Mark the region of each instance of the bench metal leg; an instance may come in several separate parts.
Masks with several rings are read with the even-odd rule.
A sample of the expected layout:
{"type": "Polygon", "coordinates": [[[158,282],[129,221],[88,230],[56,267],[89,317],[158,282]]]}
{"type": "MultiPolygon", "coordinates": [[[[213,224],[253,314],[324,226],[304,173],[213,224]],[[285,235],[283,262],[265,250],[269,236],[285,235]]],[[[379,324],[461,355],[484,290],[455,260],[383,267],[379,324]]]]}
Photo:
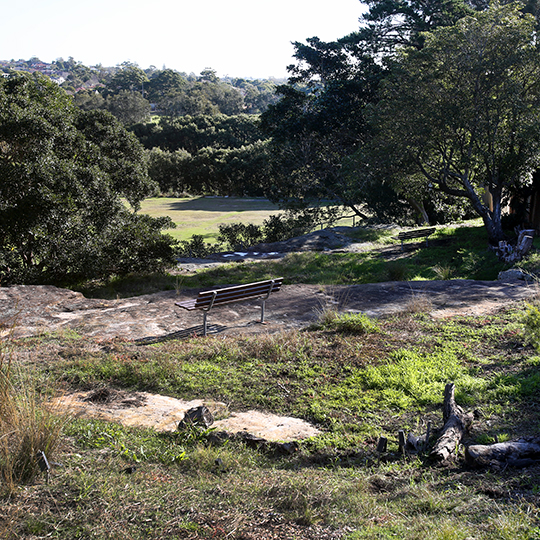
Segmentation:
{"type": "Polygon", "coordinates": [[[262,300],[261,311],[261,318],[260,323],[263,324],[264,324],[265,308],[266,299],[264,299],[262,300]]]}
{"type": "Polygon", "coordinates": [[[208,313],[212,308],[217,295],[217,291],[213,291],[213,293],[211,301],[209,305],[206,309],[203,310],[203,336],[207,336],[207,315],[208,313]]]}

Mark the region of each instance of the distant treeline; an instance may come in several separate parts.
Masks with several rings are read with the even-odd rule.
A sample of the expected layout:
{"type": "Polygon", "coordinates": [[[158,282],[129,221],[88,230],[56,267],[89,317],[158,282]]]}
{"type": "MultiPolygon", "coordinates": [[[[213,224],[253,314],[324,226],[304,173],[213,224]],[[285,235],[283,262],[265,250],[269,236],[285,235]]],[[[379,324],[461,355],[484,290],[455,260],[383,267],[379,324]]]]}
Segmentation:
{"type": "Polygon", "coordinates": [[[275,86],[285,81],[232,78],[219,79],[213,69],[207,68],[198,75],[181,72],[171,69],[158,69],[152,66],[144,70],[134,63],[126,62],[114,67],[104,67],[100,65],[88,67],[70,57],[67,61],[60,58],[50,63],[42,62],[37,56],[27,60],[0,61],[0,71],[7,73],[14,71],[40,72],[48,76],[73,96],[75,104],[83,110],[106,109],[110,111],[126,125],[146,120],[153,113],[174,116],[206,114],[258,114],[266,110],[269,105],[276,102],[275,86]]]}
{"type": "Polygon", "coordinates": [[[258,117],[246,115],[227,116],[219,114],[213,115],[185,116],[178,118],[163,117],[158,123],[147,123],[134,125],[131,129],[147,149],[150,177],[158,184],[162,194],[177,195],[183,193],[197,194],[242,195],[263,195],[270,176],[270,157],[267,151],[267,142],[258,127],[258,117]]]}

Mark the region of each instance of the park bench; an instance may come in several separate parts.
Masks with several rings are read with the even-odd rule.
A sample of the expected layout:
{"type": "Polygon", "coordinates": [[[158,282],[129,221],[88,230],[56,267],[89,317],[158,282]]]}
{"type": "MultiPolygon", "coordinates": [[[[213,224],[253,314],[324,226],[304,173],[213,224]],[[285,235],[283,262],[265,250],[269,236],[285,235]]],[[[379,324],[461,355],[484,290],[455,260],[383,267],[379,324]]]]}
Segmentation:
{"type": "Polygon", "coordinates": [[[420,238],[426,237],[426,247],[428,244],[428,237],[436,231],[435,227],[432,228],[424,229],[416,229],[408,231],[400,232],[396,238],[401,241],[401,249],[403,252],[404,244],[404,240],[420,238]]]}
{"type": "Polygon", "coordinates": [[[207,336],[207,316],[209,311],[214,307],[235,302],[262,299],[261,312],[261,318],[260,322],[264,324],[265,308],[265,303],[271,293],[279,291],[283,282],[283,278],[278,278],[267,280],[248,284],[205,291],[200,292],[196,298],[180,302],[174,304],[189,311],[196,310],[203,310],[203,335],[207,336]]]}

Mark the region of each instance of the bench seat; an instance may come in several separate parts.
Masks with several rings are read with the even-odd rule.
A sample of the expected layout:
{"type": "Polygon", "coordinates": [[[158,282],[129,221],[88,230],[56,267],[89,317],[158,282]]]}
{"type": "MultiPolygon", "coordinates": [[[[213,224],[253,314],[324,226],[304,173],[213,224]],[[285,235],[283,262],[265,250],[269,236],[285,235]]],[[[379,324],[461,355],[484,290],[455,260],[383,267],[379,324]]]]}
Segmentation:
{"type": "Polygon", "coordinates": [[[279,291],[283,282],[283,278],[278,278],[242,285],[227,287],[200,292],[197,297],[180,302],[174,304],[189,311],[198,310],[203,310],[203,335],[207,336],[207,314],[213,307],[226,304],[242,301],[262,299],[261,312],[261,323],[264,323],[265,307],[265,302],[271,293],[279,291]]]}
{"type": "Polygon", "coordinates": [[[401,241],[401,249],[403,250],[403,245],[404,240],[414,239],[426,237],[426,245],[428,245],[428,237],[436,231],[436,227],[421,229],[412,229],[414,230],[400,232],[397,237],[393,237],[401,241]]]}

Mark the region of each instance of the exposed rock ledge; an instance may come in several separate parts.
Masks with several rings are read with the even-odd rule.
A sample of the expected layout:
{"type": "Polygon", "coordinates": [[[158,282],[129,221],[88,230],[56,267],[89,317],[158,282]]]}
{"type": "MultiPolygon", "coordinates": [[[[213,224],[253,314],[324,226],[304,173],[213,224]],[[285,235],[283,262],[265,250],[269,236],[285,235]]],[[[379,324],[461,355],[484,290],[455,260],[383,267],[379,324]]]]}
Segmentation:
{"type": "MultiPolygon", "coordinates": [[[[261,302],[255,301],[238,303],[213,309],[207,317],[211,333],[231,334],[270,333],[304,327],[313,322],[324,308],[365,313],[377,317],[400,312],[415,302],[424,311],[436,317],[486,314],[510,302],[529,298],[537,294],[537,288],[525,281],[512,279],[507,281],[481,281],[463,280],[395,282],[348,286],[284,285],[280,292],[273,294],[267,302],[265,325],[259,324],[261,302]]],[[[22,286],[0,287],[0,336],[13,332],[14,337],[26,337],[48,332],[71,330],[100,341],[113,339],[140,340],[179,338],[194,335],[200,331],[203,316],[198,312],[188,312],[174,306],[174,301],[190,299],[199,291],[167,291],[119,300],[88,299],[79,293],[51,286],[22,286]]]]}
{"type": "Polygon", "coordinates": [[[121,423],[122,425],[152,428],[158,431],[174,431],[189,409],[205,405],[218,420],[211,425],[218,431],[224,431],[234,434],[243,432],[271,441],[295,441],[314,436],[320,433],[314,426],[302,420],[289,417],[282,417],[257,411],[229,413],[225,404],[200,400],[185,401],[165,396],[139,392],[129,393],[120,391],[110,390],[106,392],[106,399],[92,399],[96,392],[78,392],[57,398],[50,403],[52,408],[61,412],[66,412],[77,417],[93,418],[121,423]]]}

